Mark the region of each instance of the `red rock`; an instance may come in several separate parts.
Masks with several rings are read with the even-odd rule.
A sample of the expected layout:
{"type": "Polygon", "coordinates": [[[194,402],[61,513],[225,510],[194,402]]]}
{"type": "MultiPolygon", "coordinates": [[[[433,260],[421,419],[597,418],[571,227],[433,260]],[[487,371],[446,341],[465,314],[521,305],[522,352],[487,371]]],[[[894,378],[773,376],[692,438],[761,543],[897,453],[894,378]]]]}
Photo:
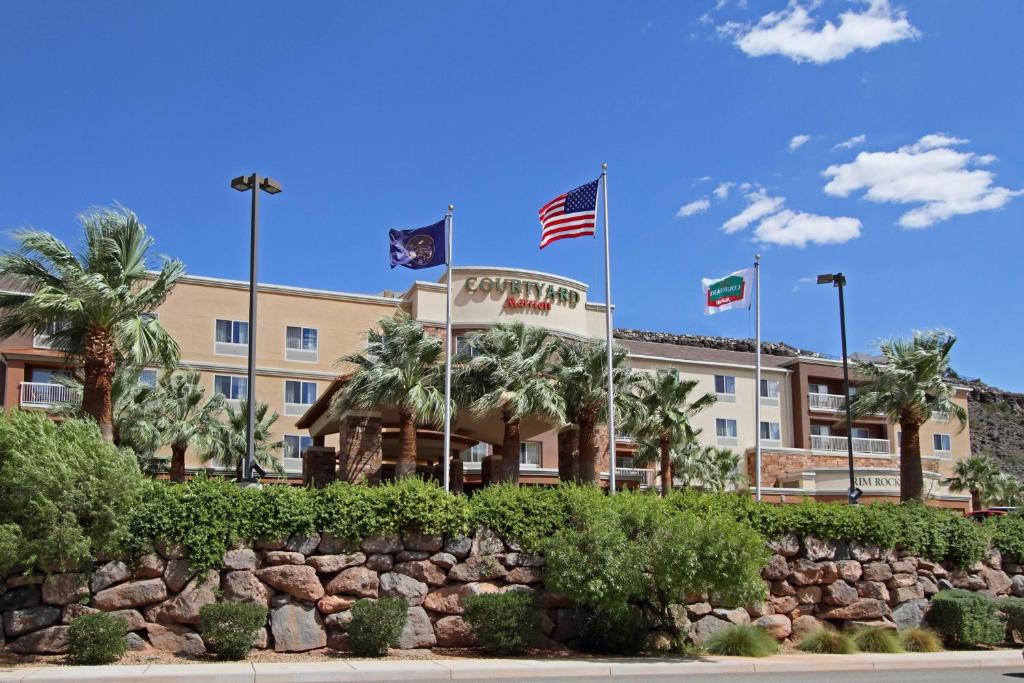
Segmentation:
{"type": "Polygon", "coordinates": [[[792,628],[791,633],[795,640],[799,640],[811,632],[816,630],[824,625],[824,622],[813,616],[807,615],[803,615],[792,620],[792,628]]]}
{"type": "Polygon", "coordinates": [[[426,595],[423,600],[423,607],[432,611],[452,615],[461,615],[464,611],[463,599],[471,595],[501,592],[501,587],[491,583],[468,583],[466,584],[454,584],[440,588],[426,595]]]}
{"type": "Polygon", "coordinates": [[[22,636],[7,646],[11,651],[20,654],[62,654],[68,652],[68,639],[70,626],[53,626],[22,636]]]}
{"type": "Polygon", "coordinates": [[[448,575],[449,579],[457,581],[468,582],[484,581],[504,578],[508,573],[501,563],[491,556],[471,556],[465,562],[458,564],[451,569],[448,575]]]}
{"type": "Polygon", "coordinates": [[[831,620],[844,620],[878,618],[890,615],[890,609],[886,603],[876,599],[864,598],[848,605],[831,607],[820,611],[821,618],[831,620]]]}
{"type": "Polygon", "coordinates": [[[329,615],[345,611],[350,609],[356,600],[336,595],[326,595],[318,601],[317,606],[318,610],[325,615],[329,615]]]}
{"type": "Polygon", "coordinates": [[[890,597],[889,592],[884,583],[875,581],[862,581],[857,584],[857,589],[859,597],[866,598],[873,598],[888,602],[890,597]]]}
{"type": "Polygon", "coordinates": [[[840,578],[850,583],[855,583],[860,580],[863,572],[861,563],[854,560],[843,560],[836,563],[838,573],[840,578]]]}
{"type": "Polygon", "coordinates": [[[774,554],[768,564],[763,567],[761,571],[761,576],[766,580],[770,581],[783,580],[788,577],[790,569],[787,561],[785,557],[778,554],[774,554]]]}
{"type": "Polygon", "coordinates": [[[298,552],[282,551],[274,550],[274,551],[264,551],[264,560],[266,564],[270,566],[293,565],[305,565],[306,561],[306,556],[298,552]]]}
{"type": "Polygon", "coordinates": [[[254,573],[259,579],[277,590],[285,592],[300,600],[315,602],[325,595],[325,591],[317,576],[315,568],[304,565],[287,565],[273,566],[258,570],[254,573]]]}
{"type": "Polygon", "coordinates": [[[889,565],[883,562],[871,562],[863,565],[862,579],[866,581],[887,581],[892,578],[892,571],[889,565]]]}
{"type": "Polygon", "coordinates": [[[326,592],[331,595],[342,594],[348,594],[362,597],[377,598],[379,590],[379,578],[377,573],[364,567],[353,567],[341,572],[330,581],[326,588],[326,592]]]}
{"type": "Polygon", "coordinates": [[[816,604],[822,601],[822,589],[820,586],[810,585],[808,586],[800,586],[795,589],[795,596],[799,604],[816,604]]]}
{"type": "Polygon", "coordinates": [[[199,624],[199,614],[202,606],[216,602],[216,593],[219,587],[219,571],[211,570],[206,574],[195,578],[176,596],[165,602],[165,614],[172,620],[178,623],[199,624]]]}
{"type": "Polygon", "coordinates": [[[402,574],[432,586],[442,586],[446,581],[446,574],[441,568],[428,560],[404,562],[395,565],[393,571],[395,573],[402,574]]]}
{"type": "Polygon", "coordinates": [[[169,589],[173,592],[179,592],[184,589],[189,579],[190,567],[188,560],[181,558],[168,560],[164,575],[164,581],[169,589]]]}
{"type": "Polygon", "coordinates": [[[319,573],[336,573],[350,567],[362,565],[366,560],[366,556],[361,551],[350,555],[343,554],[311,556],[306,559],[306,564],[313,567],[319,573]]]}
{"type": "Polygon", "coordinates": [[[174,624],[165,625],[149,623],[146,627],[149,640],[152,646],[159,650],[190,655],[196,655],[204,653],[206,649],[201,637],[191,629],[184,625],[174,624]]]}
{"type": "Polygon", "coordinates": [[[137,558],[134,564],[134,579],[143,579],[160,578],[164,574],[167,562],[163,557],[156,553],[148,553],[137,558]]]}
{"type": "Polygon", "coordinates": [[[439,619],[433,624],[438,647],[470,647],[476,644],[476,637],[471,627],[462,617],[453,615],[439,619]]]}
{"type": "Polygon", "coordinates": [[[505,579],[508,582],[514,584],[533,584],[542,581],[543,577],[542,569],[530,567],[514,567],[508,574],[505,579]]]}
{"type": "Polygon", "coordinates": [[[815,585],[830,584],[838,578],[838,573],[835,563],[831,561],[815,562],[805,559],[796,559],[791,565],[791,575],[789,581],[796,585],[815,585]]]}
{"type": "Polygon", "coordinates": [[[66,625],[70,624],[74,618],[88,614],[92,614],[100,612],[100,610],[78,603],[72,603],[63,608],[61,619],[61,624],[66,625]]]}
{"type": "Polygon", "coordinates": [[[221,580],[221,589],[226,601],[259,604],[269,608],[273,591],[256,577],[255,573],[251,571],[232,571],[224,574],[221,580]]]}
{"type": "Polygon", "coordinates": [[[792,622],[788,617],[776,614],[763,616],[754,621],[754,625],[763,628],[778,640],[782,640],[790,636],[792,632],[792,622]]]}
{"type": "Polygon", "coordinates": [[[823,593],[822,602],[829,605],[848,605],[857,601],[859,597],[858,590],[844,581],[840,580],[825,587],[823,593]]]}
{"type": "Polygon", "coordinates": [[[121,584],[101,591],[94,596],[92,606],[104,611],[112,611],[121,609],[138,607],[165,600],[167,596],[167,587],[162,579],[150,579],[121,584]]]}
{"type": "Polygon", "coordinates": [[[63,606],[81,599],[90,595],[89,578],[88,574],[72,573],[63,574],[49,574],[42,583],[41,592],[43,602],[54,605],[63,606]]]}

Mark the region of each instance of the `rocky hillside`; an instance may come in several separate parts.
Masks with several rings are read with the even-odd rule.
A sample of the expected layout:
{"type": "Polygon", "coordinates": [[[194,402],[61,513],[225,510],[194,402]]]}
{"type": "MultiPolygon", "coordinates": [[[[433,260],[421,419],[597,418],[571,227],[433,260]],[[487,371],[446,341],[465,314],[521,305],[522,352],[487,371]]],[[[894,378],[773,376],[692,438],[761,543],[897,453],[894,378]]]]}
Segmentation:
{"type": "MultiPolygon", "coordinates": [[[[1005,391],[988,385],[979,380],[970,380],[957,376],[955,380],[973,389],[969,399],[969,412],[972,453],[988,455],[995,460],[1003,471],[1024,480],[1024,394],[1005,391]]],[[[677,334],[628,329],[616,329],[615,336],[621,339],[736,351],[751,352],[755,350],[754,340],[723,337],[677,334]]],[[[787,356],[824,357],[820,353],[798,348],[782,342],[762,341],[764,354],[787,356]]]]}
{"type": "Polygon", "coordinates": [[[1005,391],[988,385],[978,380],[960,380],[962,384],[973,387],[969,402],[969,412],[972,453],[988,455],[996,460],[1002,470],[1024,480],[1024,394],[1005,391]]]}

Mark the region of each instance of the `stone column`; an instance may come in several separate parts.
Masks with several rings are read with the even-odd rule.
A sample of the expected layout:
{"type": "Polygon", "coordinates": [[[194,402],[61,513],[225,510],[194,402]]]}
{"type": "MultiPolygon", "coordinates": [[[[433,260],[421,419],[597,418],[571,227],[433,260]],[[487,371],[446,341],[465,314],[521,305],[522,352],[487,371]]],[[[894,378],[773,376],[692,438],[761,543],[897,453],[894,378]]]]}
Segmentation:
{"type": "Polygon", "coordinates": [[[321,446],[313,446],[307,448],[303,454],[303,485],[318,488],[322,488],[337,480],[337,455],[334,448],[321,446]]]}
{"type": "Polygon", "coordinates": [[[597,475],[597,482],[600,486],[602,473],[606,473],[610,472],[609,444],[608,443],[608,431],[606,425],[596,425],[594,429],[595,454],[595,467],[597,475]]]}
{"type": "Polygon", "coordinates": [[[339,478],[350,483],[365,481],[371,484],[379,484],[381,475],[382,453],[381,419],[378,415],[350,413],[341,421],[339,459],[339,478]]]}
{"type": "Polygon", "coordinates": [[[559,482],[579,482],[579,431],[577,426],[569,425],[558,432],[558,464],[559,482]]]}

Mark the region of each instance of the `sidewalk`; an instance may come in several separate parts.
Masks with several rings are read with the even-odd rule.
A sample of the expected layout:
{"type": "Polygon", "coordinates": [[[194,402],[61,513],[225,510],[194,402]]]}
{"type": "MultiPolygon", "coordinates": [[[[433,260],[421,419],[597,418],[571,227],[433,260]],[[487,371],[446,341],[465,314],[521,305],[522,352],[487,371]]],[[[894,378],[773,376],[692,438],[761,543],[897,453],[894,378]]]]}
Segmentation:
{"type": "Polygon", "coordinates": [[[775,673],[942,668],[1019,667],[1024,671],[1024,660],[1017,649],[979,652],[947,652],[926,654],[784,655],[761,658],[704,657],[697,659],[665,658],[633,658],[568,660],[522,659],[411,660],[405,661],[345,660],[303,663],[211,663],[180,665],[140,665],[85,667],[51,667],[0,669],[0,683],[67,683],[73,681],[142,681],[149,683],[316,683],[355,681],[432,681],[480,678],[547,678],[633,676],[661,676],[695,674],[775,673]]]}

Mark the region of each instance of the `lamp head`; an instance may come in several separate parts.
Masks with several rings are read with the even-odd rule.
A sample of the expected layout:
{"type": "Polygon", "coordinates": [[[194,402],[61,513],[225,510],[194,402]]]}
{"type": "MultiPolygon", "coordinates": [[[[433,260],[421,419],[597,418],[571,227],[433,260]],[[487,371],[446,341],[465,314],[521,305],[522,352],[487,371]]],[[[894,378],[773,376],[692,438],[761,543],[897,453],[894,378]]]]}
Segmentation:
{"type": "Polygon", "coordinates": [[[251,189],[251,176],[240,176],[235,178],[231,182],[231,187],[238,191],[246,191],[251,189]]]}
{"type": "Polygon", "coordinates": [[[280,183],[272,178],[267,177],[262,180],[260,184],[261,189],[271,195],[279,193],[282,191],[280,183]]]}
{"type": "Polygon", "coordinates": [[[831,283],[835,280],[835,276],[832,274],[822,274],[817,276],[817,284],[827,284],[831,283]]]}

